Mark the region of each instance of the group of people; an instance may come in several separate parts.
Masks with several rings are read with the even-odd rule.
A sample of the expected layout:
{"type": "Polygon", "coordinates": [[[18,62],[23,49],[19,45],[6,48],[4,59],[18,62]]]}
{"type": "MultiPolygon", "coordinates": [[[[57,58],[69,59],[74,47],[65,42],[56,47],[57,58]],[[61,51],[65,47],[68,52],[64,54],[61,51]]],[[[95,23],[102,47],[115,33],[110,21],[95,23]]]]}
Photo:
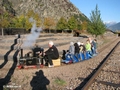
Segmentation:
{"type": "Polygon", "coordinates": [[[69,63],[73,62],[72,63],[78,62],[82,60],[86,60],[93,57],[94,56],[96,56],[98,52],[97,51],[97,40],[96,39],[92,40],[93,39],[89,38],[86,40],[86,44],[85,44],[82,42],[78,42],[76,43],[70,42],[69,50],[65,51],[64,49],[63,52],[62,60],[63,58],[62,62],[69,63]]]}
{"type": "MultiPolygon", "coordinates": [[[[64,51],[62,57],[62,62],[69,63],[71,62],[72,63],[78,62],[82,60],[86,60],[87,59],[92,58],[92,57],[97,55],[97,41],[96,39],[92,40],[91,38],[87,38],[89,39],[85,42],[87,43],[85,44],[82,42],[78,42],[76,43],[70,42],[69,50],[65,51],[66,50],[62,50],[64,51]]],[[[45,51],[43,50],[45,49],[38,48],[36,44],[36,49],[33,50],[34,53],[33,54],[34,57],[37,57],[34,55],[37,55],[43,57],[45,61],[45,65],[42,59],[41,61],[41,65],[44,65],[50,67],[54,67],[52,60],[53,59],[57,59],[59,58],[59,54],[58,50],[52,41],[49,41],[48,45],[49,47],[49,49],[45,51]]]]}

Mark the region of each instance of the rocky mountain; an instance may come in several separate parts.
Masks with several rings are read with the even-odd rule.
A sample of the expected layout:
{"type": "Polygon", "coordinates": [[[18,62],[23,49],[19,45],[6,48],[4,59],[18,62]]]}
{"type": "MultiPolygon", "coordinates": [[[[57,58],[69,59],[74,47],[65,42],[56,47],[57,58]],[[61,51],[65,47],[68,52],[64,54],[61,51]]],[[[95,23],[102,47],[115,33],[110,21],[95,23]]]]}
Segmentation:
{"type": "Polygon", "coordinates": [[[103,23],[107,26],[105,27],[108,27],[112,25],[117,24],[117,22],[116,22],[110,21],[112,22],[105,22],[103,23]]]}
{"type": "Polygon", "coordinates": [[[112,30],[114,32],[119,31],[120,33],[120,21],[119,23],[109,26],[108,29],[112,30]]]}
{"type": "Polygon", "coordinates": [[[41,18],[49,17],[53,17],[56,21],[57,20],[61,17],[63,17],[67,19],[71,16],[76,15],[79,17],[80,16],[81,16],[86,19],[88,18],[83,14],[83,13],[79,11],[79,9],[74,6],[69,0],[0,0],[0,6],[4,7],[7,10],[12,13],[16,15],[25,14],[30,10],[32,10],[40,15],[41,18]]]}

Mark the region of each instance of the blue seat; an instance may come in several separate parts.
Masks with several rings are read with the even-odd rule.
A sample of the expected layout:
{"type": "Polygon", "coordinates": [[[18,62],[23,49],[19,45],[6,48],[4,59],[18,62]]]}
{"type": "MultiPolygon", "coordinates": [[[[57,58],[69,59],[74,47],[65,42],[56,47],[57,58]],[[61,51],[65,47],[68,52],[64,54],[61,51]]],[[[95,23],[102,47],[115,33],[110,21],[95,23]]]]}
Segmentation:
{"type": "Polygon", "coordinates": [[[73,63],[79,62],[79,61],[75,55],[73,57],[73,63]]]}

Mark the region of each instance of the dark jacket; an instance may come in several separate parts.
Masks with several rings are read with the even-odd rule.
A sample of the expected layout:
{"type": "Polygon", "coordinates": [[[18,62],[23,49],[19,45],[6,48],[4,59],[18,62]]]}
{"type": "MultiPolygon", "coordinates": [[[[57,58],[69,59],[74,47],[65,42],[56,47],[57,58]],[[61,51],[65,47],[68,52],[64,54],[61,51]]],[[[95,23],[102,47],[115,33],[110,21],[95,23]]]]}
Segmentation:
{"type": "Polygon", "coordinates": [[[47,55],[52,55],[57,58],[59,58],[59,53],[57,48],[53,45],[53,46],[48,49],[45,53],[47,55]]]}
{"type": "Polygon", "coordinates": [[[77,52],[78,54],[80,49],[77,43],[74,44],[75,48],[75,55],[77,52]]]}
{"type": "Polygon", "coordinates": [[[94,41],[92,41],[93,46],[96,50],[97,47],[97,43],[94,41]]]}
{"type": "Polygon", "coordinates": [[[80,45],[80,51],[85,52],[86,50],[85,46],[84,45],[80,45]]]}
{"type": "Polygon", "coordinates": [[[35,57],[39,55],[40,54],[36,54],[36,52],[43,52],[43,49],[42,48],[37,46],[38,47],[36,47],[32,49],[33,53],[33,57],[35,57]]]}

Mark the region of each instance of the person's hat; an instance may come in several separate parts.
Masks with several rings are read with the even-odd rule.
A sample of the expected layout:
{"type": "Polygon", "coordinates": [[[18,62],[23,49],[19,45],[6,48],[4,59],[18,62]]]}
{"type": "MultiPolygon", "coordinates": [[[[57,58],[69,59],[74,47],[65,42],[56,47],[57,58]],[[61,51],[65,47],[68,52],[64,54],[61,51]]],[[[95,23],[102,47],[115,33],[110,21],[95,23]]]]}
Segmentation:
{"type": "Polygon", "coordinates": [[[77,43],[80,47],[80,42],[78,42],[77,43]]]}
{"type": "Polygon", "coordinates": [[[74,43],[72,42],[70,42],[70,45],[74,45],[74,43]]]}

